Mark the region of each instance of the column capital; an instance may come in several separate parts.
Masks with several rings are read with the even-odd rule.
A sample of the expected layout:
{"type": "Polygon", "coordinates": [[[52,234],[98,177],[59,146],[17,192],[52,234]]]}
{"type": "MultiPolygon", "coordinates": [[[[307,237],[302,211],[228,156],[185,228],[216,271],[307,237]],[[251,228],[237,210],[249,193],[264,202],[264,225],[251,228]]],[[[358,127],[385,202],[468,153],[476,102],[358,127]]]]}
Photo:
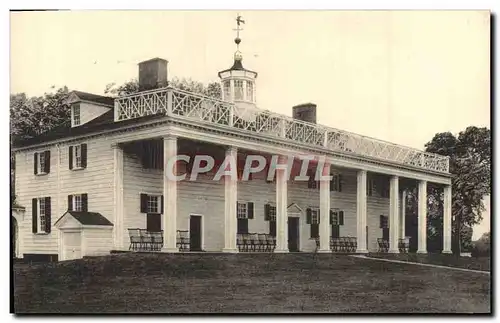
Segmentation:
{"type": "Polygon", "coordinates": [[[168,135],[163,136],[163,140],[177,140],[178,137],[176,135],[170,134],[166,134],[168,135]]]}

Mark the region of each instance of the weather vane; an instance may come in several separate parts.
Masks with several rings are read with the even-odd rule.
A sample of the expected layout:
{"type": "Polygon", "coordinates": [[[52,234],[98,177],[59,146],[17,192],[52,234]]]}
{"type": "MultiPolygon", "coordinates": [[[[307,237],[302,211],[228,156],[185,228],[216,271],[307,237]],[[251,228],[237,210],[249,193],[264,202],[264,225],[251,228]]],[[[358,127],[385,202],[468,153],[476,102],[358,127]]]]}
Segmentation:
{"type": "Polygon", "coordinates": [[[237,28],[232,30],[237,31],[237,37],[235,38],[235,42],[237,46],[238,49],[240,44],[241,40],[239,36],[239,32],[243,30],[244,29],[240,28],[241,24],[245,24],[245,22],[239,14],[238,12],[236,20],[237,24],[237,28]]]}

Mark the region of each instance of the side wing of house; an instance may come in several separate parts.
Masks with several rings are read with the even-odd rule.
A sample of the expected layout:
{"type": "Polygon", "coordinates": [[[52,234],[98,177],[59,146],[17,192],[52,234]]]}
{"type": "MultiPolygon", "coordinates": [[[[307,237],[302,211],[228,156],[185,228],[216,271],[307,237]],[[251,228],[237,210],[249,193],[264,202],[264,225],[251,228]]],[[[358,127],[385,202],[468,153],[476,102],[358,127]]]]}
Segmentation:
{"type": "Polygon", "coordinates": [[[25,207],[25,215],[22,223],[18,223],[19,233],[19,256],[35,254],[57,255],[61,253],[59,240],[61,239],[59,231],[54,227],[54,223],[69,209],[77,210],[82,209],[100,213],[113,223],[113,154],[109,142],[103,137],[94,137],[71,142],[17,151],[15,155],[15,164],[16,168],[15,187],[16,200],[18,204],[25,207]]]}

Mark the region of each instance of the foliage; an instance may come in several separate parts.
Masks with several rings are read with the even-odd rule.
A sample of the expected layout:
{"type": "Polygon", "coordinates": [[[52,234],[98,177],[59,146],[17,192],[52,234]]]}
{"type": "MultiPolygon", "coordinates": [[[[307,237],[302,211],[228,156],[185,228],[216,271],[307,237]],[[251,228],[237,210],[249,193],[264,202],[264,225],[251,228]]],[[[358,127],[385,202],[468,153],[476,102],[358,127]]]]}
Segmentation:
{"type": "MultiPolygon", "coordinates": [[[[454,176],[452,180],[452,201],[453,235],[456,236],[456,232],[460,230],[461,245],[464,249],[471,245],[472,226],[481,222],[482,218],[482,213],[485,209],[482,201],[484,196],[490,194],[491,188],[491,133],[490,129],[469,126],[456,137],[449,132],[436,134],[432,140],[426,144],[426,151],[443,155],[450,157],[450,171],[454,176]]],[[[429,245],[439,246],[442,239],[442,219],[443,191],[440,187],[428,185],[428,233],[429,245]]],[[[408,206],[412,214],[417,214],[418,194],[414,187],[409,193],[408,206]]]]}
{"type": "MultiPolygon", "coordinates": [[[[221,88],[219,83],[215,82],[210,83],[206,85],[201,82],[195,81],[190,78],[179,78],[175,77],[169,82],[169,86],[182,90],[197,93],[214,98],[221,99],[222,97],[221,88]]],[[[121,96],[135,93],[139,92],[139,84],[137,79],[133,79],[117,87],[115,83],[111,83],[106,86],[104,93],[108,95],[115,96],[121,96]]]]}
{"type": "Polygon", "coordinates": [[[479,257],[490,256],[491,246],[491,236],[490,232],[489,232],[482,234],[482,237],[473,243],[472,252],[471,252],[473,257],[479,257]]]}

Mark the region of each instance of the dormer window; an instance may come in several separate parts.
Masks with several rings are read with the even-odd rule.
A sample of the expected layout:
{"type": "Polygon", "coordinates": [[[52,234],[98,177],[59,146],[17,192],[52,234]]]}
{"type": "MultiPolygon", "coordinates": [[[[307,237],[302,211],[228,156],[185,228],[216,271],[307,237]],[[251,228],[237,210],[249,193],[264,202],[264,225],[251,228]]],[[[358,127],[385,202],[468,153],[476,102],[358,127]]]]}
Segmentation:
{"type": "Polygon", "coordinates": [[[249,81],[247,81],[247,93],[246,95],[247,101],[253,102],[253,82],[249,81]]]}
{"type": "Polygon", "coordinates": [[[234,80],[234,99],[237,100],[243,100],[243,81],[241,80],[234,80]]]}
{"type": "Polygon", "coordinates": [[[72,107],[72,127],[80,125],[81,121],[80,112],[80,105],[78,104],[74,104],[72,107]]]}

